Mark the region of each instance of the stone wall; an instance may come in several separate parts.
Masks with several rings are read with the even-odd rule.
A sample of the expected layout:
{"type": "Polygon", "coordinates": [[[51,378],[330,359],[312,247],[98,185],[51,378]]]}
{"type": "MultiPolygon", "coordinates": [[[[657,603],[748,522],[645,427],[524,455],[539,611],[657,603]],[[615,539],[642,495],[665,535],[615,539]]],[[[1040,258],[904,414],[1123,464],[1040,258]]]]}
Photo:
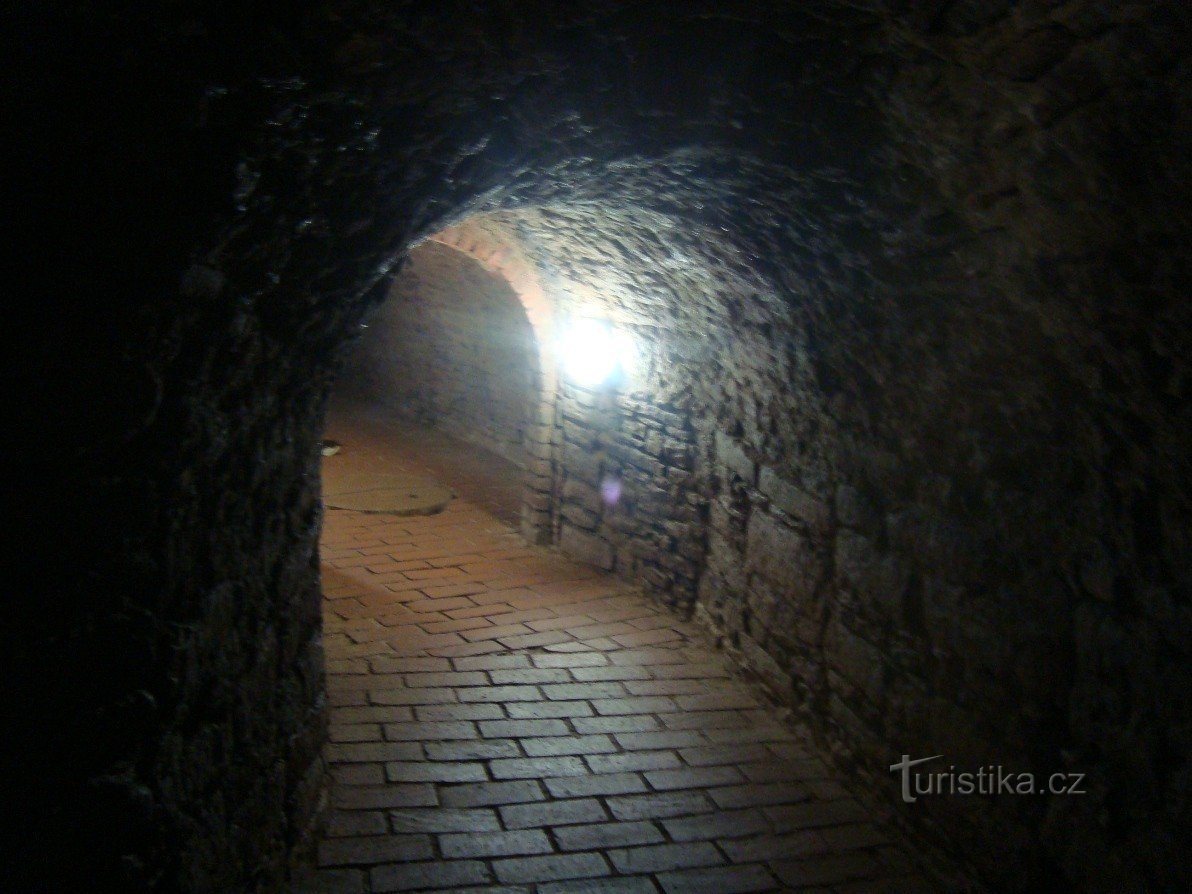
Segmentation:
{"type": "Polygon", "coordinates": [[[542,387],[542,377],[538,367],[538,347],[525,312],[508,283],[485,270],[476,260],[436,242],[426,242],[411,252],[408,263],[394,281],[386,301],[370,319],[359,343],[346,359],[339,381],[357,397],[390,408],[398,415],[440,429],[499,454],[523,468],[527,465],[526,441],[542,387]]]}
{"type": "Polygon", "coordinates": [[[557,542],[564,552],[600,567],[642,582],[667,602],[685,608],[691,604],[702,565],[704,549],[701,510],[704,499],[693,472],[694,452],[691,419],[674,410],[661,394],[649,391],[621,394],[604,390],[591,391],[565,384],[560,400],[557,474],[557,542]]]}

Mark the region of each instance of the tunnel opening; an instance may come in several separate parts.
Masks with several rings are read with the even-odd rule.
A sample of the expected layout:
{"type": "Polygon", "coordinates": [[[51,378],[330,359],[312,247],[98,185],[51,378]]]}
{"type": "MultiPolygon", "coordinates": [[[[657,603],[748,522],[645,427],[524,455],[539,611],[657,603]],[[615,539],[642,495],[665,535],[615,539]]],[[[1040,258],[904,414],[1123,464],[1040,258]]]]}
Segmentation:
{"type": "Polygon", "coordinates": [[[334,459],[324,460],[324,472],[352,464],[357,448],[349,431],[356,425],[365,441],[386,436],[413,448],[417,442],[421,466],[435,467],[435,453],[455,456],[451,477],[461,477],[463,453],[453,443],[468,443],[486,454],[493,474],[482,474],[477,462],[471,464],[473,472],[452,483],[514,525],[519,525],[533,493],[527,484],[535,449],[531,429],[541,406],[551,404],[546,394],[539,335],[527,315],[527,301],[501,267],[493,266],[490,253],[478,260],[474,244],[468,252],[449,242],[450,234],[438,234],[412,250],[401,273],[395,277],[384,302],[372,313],[342,363],[330,400],[328,432],[344,446],[334,459]]]}

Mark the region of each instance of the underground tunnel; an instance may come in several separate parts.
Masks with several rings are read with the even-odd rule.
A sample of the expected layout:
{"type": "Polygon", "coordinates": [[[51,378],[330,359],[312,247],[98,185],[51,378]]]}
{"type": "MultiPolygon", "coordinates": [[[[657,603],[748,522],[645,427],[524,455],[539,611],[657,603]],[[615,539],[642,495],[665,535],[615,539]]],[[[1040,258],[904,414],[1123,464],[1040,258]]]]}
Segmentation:
{"type": "Polygon", "coordinates": [[[327,3],[48,5],[13,20],[11,114],[17,139],[15,226],[34,246],[15,261],[31,309],[4,361],[18,404],[13,526],[20,578],[7,615],[18,854],[6,885],[18,891],[242,892],[654,892],[817,891],[1178,892],[1190,889],[1189,323],[1189,11],[1178,2],[767,2],[327,3]]]}

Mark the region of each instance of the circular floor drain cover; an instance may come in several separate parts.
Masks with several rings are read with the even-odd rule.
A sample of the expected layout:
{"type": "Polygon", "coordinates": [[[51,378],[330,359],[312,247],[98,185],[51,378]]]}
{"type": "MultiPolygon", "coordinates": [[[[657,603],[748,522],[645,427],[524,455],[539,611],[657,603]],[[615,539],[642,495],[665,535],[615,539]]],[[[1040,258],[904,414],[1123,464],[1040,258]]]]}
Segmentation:
{"type": "Polygon", "coordinates": [[[408,474],[393,474],[354,472],[336,474],[325,470],[323,488],[325,506],[333,508],[398,515],[429,515],[442,511],[455,495],[453,491],[430,478],[408,474]]]}

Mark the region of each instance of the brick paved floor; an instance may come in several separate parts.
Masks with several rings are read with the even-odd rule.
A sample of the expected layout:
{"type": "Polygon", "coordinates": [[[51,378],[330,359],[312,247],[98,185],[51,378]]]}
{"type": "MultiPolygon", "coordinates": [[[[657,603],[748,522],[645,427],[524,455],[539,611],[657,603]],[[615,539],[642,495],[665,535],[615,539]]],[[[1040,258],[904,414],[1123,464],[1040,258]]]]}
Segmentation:
{"type": "Polygon", "coordinates": [[[701,631],[623,582],[524,542],[505,522],[517,491],[509,482],[512,468],[479,452],[452,447],[426,433],[406,432],[399,452],[393,433],[360,419],[338,420],[329,433],[345,444],[339,460],[415,472],[456,463],[466,494],[437,516],[406,518],[328,509],[322,541],[330,726],[331,810],[318,854],[320,868],[303,892],[486,891],[492,894],[582,892],[678,894],[789,891],[850,893],[933,891],[908,854],[889,837],[757,688],[738,677],[701,631]]]}

